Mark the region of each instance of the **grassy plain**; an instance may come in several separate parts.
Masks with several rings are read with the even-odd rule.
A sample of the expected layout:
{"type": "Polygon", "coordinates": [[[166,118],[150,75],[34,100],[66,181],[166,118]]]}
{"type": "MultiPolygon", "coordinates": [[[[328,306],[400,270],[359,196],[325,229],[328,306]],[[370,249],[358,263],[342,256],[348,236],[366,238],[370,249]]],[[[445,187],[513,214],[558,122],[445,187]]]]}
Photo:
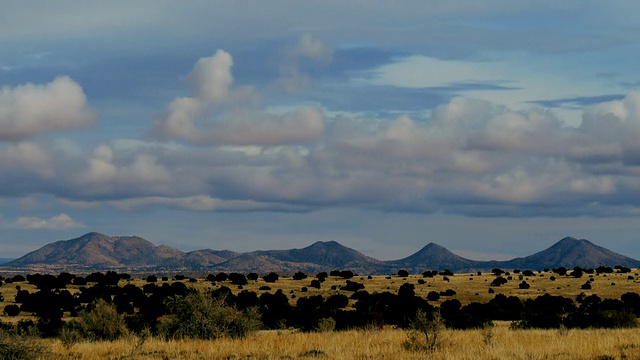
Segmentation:
{"type": "MultiPolygon", "coordinates": [[[[575,299],[581,293],[588,295],[595,294],[602,298],[610,298],[619,299],[621,295],[627,292],[640,292],[640,272],[636,268],[630,273],[622,273],[583,275],[580,279],[569,276],[559,276],[551,272],[536,272],[534,276],[520,278],[520,274],[510,274],[512,279],[497,288],[489,285],[495,277],[492,273],[474,274],[466,273],[449,276],[437,275],[431,279],[418,275],[411,275],[405,278],[394,275],[389,276],[377,275],[369,279],[365,276],[356,276],[348,280],[363,284],[369,293],[386,291],[396,293],[401,285],[405,283],[415,284],[415,294],[424,298],[431,291],[441,292],[451,288],[457,293],[452,297],[443,297],[432,304],[437,305],[443,301],[452,298],[459,300],[463,305],[472,302],[487,302],[499,293],[509,296],[516,296],[522,299],[533,298],[546,293],[575,299]],[[524,280],[530,285],[530,289],[519,289],[519,284],[524,280]],[[581,289],[582,285],[592,278],[591,289],[581,289]],[[496,293],[489,293],[490,288],[496,293]]],[[[290,277],[281,277],[276,283],[267,283],[261,278],[255,281],[250,281],[240,288],[227,281],[214,284],[199,278],[196,282],[183,281],[187,286],[202,290],[214,290],[223,286],[229,287],[236,294],[244,290],[253,291],[259,294],[266,292],[274,292],[281,289],[289,298],[293,306],[299,297],[322,295],[326,297],[335,294],[353,294],[339,288],[346,285],[346,279],[329,276],[319,289],[309,286],[315,274],[310,274],[308,278],[301,280],[294,280],[290,277]],[[272,290],[259,290],[266,285],[272,290]]],[[[38,291],[35,287],[25,282],[0,285],[0,293],[5,298],[4,305],[12,303],[17,292],[16,287],[33,292],[38,291]]],[[[148,283],[140,277],[120,282],[120,286],[130,283],[140,287],[148,283]]],[[[67,289],[72,293],[78,293],[80,286],[69,285],[67,289]]],[[[0,321],[16,321],[16,319],[0,315],[0,321]]],[[[162,285],[162,281],[158,280],[157,285],[162,285]]],[[[169,285],[174,280],[168,280],[169,285]]]]}
{"type": "MultiPolygon", "coordinates": [[[[50,351],[44,358],[69,359],[308,359],[312,358],[335,359],[573,359],[606,360],[610,359],[640,359],[640,331],[636,329],[602,330],[511,330],[508,323],[497,322],[495,327],[483,330],[442,330],[440,346],[435,352],[423,352],[406,349],[403,344],[408,338],[408,331],[391,328],[320,333],[304,333],[293,331],[261,331],[245,339],[220,339],[212,341],[186,340],[168,342],[154,337],[142,342],[134,336],[111,342],[79,342],[66,347],[57,339],[33,340],[44,342],[50,351]]],[[[364,284],[367,292],[396,292],[403,283],[415,284],[416,295],[424,297],[431,291],[439,292],[451,289],[457,293],[452,297],[443,297],[432,305],[453,297],[464,304],[475,301],[486,302],[499,293],[526,298],[533,298],[546,293],[574,298],[580,293],[595,294],[602,298],[619,298],[625,292],[640,292],[640,281],[638,270],[629,273],[596,274],[575,278],[544,272],[520,279],[518,274],[511,274],[512,280],[497,288],[489,285],[495,276],[491,274],[456,274],[445,279],[441,274],[429,279],[416,274],[405,278],[394,276],[355,277],[349,280],[364,284]],[[519,289],[518,284],[524,280],[532,286],[528,289],[519,289]],[[591,290],[580,288],[592,276],[591,290]],[[490,294],[488,289],[493,289],[496,294],[490,294]]],[[[189,286],[202,290],[227,286],[237,293],[245,289],[259,293],[281,289],[294,305],[299,297],[318,295],[328,296],[335,293],[352,294],[339,288],[347,283],[345,279],[330,277],[317,289],[310,287],[311,276],[303,280],[294,280],[289,277],[282,277],[275,283],[265,283],[262,279],[251,281],[240,289],[228,282],[220,282],[214,285],[201,279],[196,282],[184,282],[189,286]],[[272,290],[258,290],[264,286],[269,286],[272,290]]],[[[5,299],[4,305],[12,303],[18,286],[29,291],[37,291],[32,285],[25,283],[3,284],[0,290],[5,299]]],[[[2,322],[14,322],[30,315],[24,314],[18,317],[0,316],[2,322]]],[[[138,278],[121,282],[142,286],[147,282],[138,278]]],[[[79,291],[77,286],[69,286],[71,293],[79,291]]]]}

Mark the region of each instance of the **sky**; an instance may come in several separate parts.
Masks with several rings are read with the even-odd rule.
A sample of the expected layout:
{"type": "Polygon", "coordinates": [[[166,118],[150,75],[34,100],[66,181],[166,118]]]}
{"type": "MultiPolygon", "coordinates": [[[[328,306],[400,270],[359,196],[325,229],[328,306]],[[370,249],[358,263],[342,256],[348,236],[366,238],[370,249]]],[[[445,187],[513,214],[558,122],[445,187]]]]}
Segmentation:
{"type": "Polygon", "coordinates": [[[432,241],[473,260],[507,259],[539,252],[566,236],[586,239],[629,256],[640,258],[640,23],[638,1],[328,1],[14,1],[0,2],[0,257],[18,257],[53,241],[71,239],[92,231],[113,235],[135,235],[186,251],[206,248],[238,251],[299,248],[330,239],[382,260],[402,259],[432,241]]]}

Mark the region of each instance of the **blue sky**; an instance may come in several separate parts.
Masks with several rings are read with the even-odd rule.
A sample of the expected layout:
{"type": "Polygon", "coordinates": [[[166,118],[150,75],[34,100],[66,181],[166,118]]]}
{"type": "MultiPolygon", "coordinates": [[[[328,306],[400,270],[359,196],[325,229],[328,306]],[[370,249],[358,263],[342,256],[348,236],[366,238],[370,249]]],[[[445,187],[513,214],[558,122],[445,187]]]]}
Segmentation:
{"type": "Polygon", "coordinates": [[[482,1],[406,1],[402,3],[370,1],[236,1],[188,2],[0,1],[0,257],[16,257],[50,242],[96,231],[112,235],[136,235],[184,250],[207,248],[242,251],[304,247],[318,240],[335,240],[379,259],[403,258],[432,241],[473,259],[503,259],[538,252],[567,235],[583,238],[640,259],[640,71],[636,63],[640,53],[640,5],[633,1],[482,1]]]}

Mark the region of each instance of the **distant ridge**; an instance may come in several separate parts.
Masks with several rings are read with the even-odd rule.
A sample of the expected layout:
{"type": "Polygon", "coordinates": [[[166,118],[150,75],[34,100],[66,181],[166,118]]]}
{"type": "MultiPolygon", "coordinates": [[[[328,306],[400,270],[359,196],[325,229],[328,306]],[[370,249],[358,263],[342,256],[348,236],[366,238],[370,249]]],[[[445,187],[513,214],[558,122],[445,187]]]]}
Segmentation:
{"type": "Polygon", "coordinates": [[[124,269],[132,271],[172,270],[187,271],[228,271],[265,273],[272,271],[291,274],[296,271],[313,272],[348,269],[361,274],[389,274],[404,269],[416,274],[428,270],[441,270],[448,269],[454,272],[485,271],[495,268],[539,270],[563,266],[569,268],[577,266],[588,268],[619,265],[629,267],[640,267],[640,261],[619,254],[586,240],[567,237],[544,250],[529,256],[505,261],[477,261],[464,258],[435,243],[430,243],[415,253],[403,259],[388,261],[381,261],[344,246],[335,241],[319,241],[302,249],[278,250],[264,250],[242,253],[225,250],[212,250],[208,249],[186,252],[164,245],[157,246],[145,239],[135,236],[109,236],[93,232],[78,238],[51,243],[20,258],[0,265],[0,269],[8,270],[53,271],[124,269]]]}
{"type": "Polygon", "coordinates": [[[387,264],[390,268],[391,272],[397,272],[401,268],[414,273],[423,271],[426,269],[449,269],[453,271],[464,271],[473,270],[478,268],[478,261],[467,259],[455,254],[443,247],[434,243],[429,243],[417,252],[403,259],[392,261],[388,261],[387,264]]]}
{"type": "Polygon", "coordinates": [[[101,267],[105,268],[154,266],[164,261],[181,255],[182,251],[163,245],[157,246],[142,238],[135,236],[109,236],[98,233],[92,232],[75,239],[60,241],[48,244],[37,250],[31,252],[22,257],[2,265],[8,267],[15,267],[39,265],[54,265],[72,267],[101,267]]]}
{"type": "Polygon", "coordinates": [[[571,268],[578,266],[588,268],[594,268],[600,266],[613,266],[617,265],[629,267],[640,267],[640,261],[619,254],[600,246],[598,246],[587,240],[570,237],[566,237],[545,250],[523,258],[518,258],[506,261],[504,267],[511,268],[536,268],[534,269],[564,267],[571,268]]]}

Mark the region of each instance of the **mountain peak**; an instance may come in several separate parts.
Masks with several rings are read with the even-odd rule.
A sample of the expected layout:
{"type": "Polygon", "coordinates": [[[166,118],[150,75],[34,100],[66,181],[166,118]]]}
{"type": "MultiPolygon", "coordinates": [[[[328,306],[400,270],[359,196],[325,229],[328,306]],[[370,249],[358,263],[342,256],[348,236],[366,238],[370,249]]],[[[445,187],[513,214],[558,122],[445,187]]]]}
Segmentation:
{"type": "Polygon", "coordinates": [[[567,243],[580,241],[577,238],[569,236],[565,237],[556,243],[567,243]]]}
{"type": "Polygon", "coordinates": [[[132,265],[139,266],[148,266],[157,264],[164,259],[182,255],[181,251],[168,247],[158,247],[145,239],[135,236],[120,236],[114,237],[94,232],[90,232],[74,239],[54,242],[47,245],[7,264],[7,266],[25,266],[37,264],[54,264],[62,266],[91,267],[123,267],[132,265]]]}
{"type": "Polygon", "coordinates": [[[594,244],[588,240],[584,239],[578,239],[571,237],[565,237],[548,248],[542,251],[524,258],[514,259],[508,262],[512,267],[517,268],[539,269],[543,268],[572,267],[578,266],[583,267],[592,268],[600,266],[613,266],[618,265],[632,267],[638,267],[640,262],[634,259],[619,254],[600,246],[594,244]]]}

